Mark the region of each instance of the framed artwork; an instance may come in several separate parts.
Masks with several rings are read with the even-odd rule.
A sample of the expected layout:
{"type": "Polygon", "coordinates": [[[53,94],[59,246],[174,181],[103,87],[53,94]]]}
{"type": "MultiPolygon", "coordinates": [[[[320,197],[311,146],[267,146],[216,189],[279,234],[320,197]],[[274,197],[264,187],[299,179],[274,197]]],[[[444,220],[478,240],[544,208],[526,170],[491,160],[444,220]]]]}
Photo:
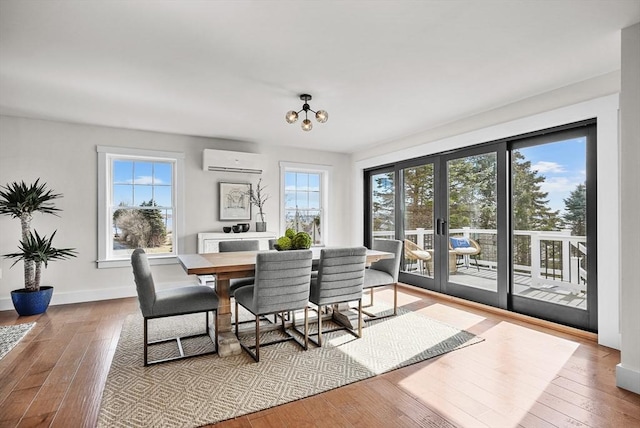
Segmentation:
{"type": "Polygon", "coordinates": [[[219,192],[220,220],[251,220],[251,204],[249,198],[249,194],[251,187],[251,183],[241,183],[219,182],[219,192]]]}

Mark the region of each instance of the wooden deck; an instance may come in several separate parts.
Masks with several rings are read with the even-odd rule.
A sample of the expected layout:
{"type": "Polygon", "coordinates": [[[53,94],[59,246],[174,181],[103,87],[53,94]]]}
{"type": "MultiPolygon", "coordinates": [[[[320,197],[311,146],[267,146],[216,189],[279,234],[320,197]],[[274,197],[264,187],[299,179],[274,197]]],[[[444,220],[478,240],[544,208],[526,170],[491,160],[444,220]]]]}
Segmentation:
{"type": "MultiPolygon", "coordinates": [[[[537,288],[532,286],[531,276],[516,274],[514,277],[514,294],[521,296],[544,301],[551,303],[585,309],[587,304],[587,293],[573,293],[568,290],[561,287],[553,287],[537,288]]],[[[472,287],[495,291],[497,290],[497,271],[481,267],[478,269],[473,264],[468,268],[462,266],[458,266],[456,273],[450,274],[449,281],[472,287]]],[[[414,274],[419,274],[419,271],[413,271],[414,274]]]]}

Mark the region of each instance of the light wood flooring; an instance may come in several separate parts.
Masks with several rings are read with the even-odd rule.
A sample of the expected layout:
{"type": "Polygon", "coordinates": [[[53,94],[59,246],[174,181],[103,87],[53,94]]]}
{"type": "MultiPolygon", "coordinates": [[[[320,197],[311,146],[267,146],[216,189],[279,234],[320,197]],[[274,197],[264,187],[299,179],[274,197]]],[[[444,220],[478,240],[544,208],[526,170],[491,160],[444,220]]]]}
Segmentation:
{"type": "MultiPolygon", "coordinates": [[[[373,378],[288,404],[220,423],[219,427],[483,427],[640,427],[640,396],[615,387],[615,367],[620,357],[618,351],[597,345],[591,334],[576,333],[570,328],[550,329],[549,323],[509,316],[498,310],[463,304],[457,299],[425,292],[408,287],[400,287],[400,306],[472,332],[484,338],[484,342],[373,378]]],[[[18,318],[13,311],[0,312],[0,325],[37,321],[36,325],[16,347],[0,361],[0,427],[95,427],[102,392],[124,318],[137,310],[137,299],[124,299],[50,307],[47,313],[40,316],[18,318]]],[[[376,300],[391,300],[392,292],[386,289],[376,293],[376,300]]]]}

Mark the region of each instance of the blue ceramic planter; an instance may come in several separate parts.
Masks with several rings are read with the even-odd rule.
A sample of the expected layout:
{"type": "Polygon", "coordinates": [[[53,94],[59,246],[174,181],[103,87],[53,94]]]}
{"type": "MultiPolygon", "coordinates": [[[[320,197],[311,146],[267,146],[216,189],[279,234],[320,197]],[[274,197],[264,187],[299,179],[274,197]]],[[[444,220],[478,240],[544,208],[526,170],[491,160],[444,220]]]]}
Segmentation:
{"type": "Polygon", "coordinates": [[[21,316],[26,316],[40,314],[46,312],[52,297],[53,287],[49,286],[42,286],[39,291],[28,291],[25,289],[14,290],[11,292],[11,296],[15,310],[21,316]]]}

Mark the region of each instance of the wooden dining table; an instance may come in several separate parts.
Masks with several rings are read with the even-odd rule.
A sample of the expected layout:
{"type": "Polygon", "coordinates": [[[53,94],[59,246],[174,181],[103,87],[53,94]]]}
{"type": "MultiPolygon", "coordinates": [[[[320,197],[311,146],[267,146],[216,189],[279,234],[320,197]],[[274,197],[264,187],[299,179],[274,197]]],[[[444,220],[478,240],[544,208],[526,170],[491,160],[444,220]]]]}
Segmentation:
{"type": "MultiPolygon", "coordinates": [[[[239,354],[241,349],[238,339],[232,331],[230,298],[229,287],[230,279],[238,278],[251,277],[255,275],[256,254],[260,251],[242,251],[240,252],[208,253],[200,254],[188,254],[178,255],[178,259],[185,272],[190,275],[215,275],[215,287],[219,300],[217,315],[218,337],[218,352],[221,357],[239,354]]],[[[394,257],[392,253],[374,250],[367,250],[367,265],[382,259],[394,257]]],[[[311,248],[314,262],[319,261],[322,248],[311,248]]]]}

